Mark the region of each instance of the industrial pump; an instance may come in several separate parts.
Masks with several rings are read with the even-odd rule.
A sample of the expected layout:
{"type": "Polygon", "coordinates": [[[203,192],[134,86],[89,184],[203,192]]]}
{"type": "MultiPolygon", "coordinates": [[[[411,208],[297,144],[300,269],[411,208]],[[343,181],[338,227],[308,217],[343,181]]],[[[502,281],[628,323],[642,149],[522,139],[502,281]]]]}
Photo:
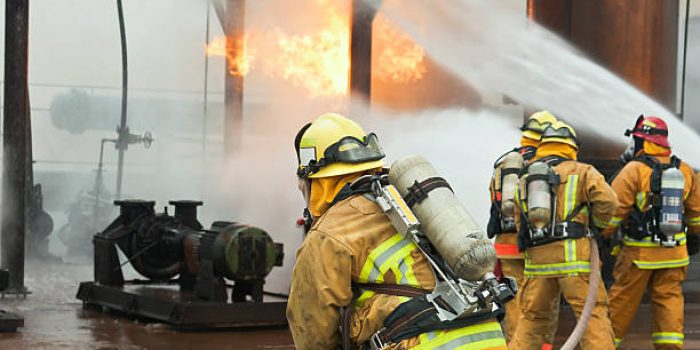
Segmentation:
{"type": "Polygon", "coordinates": [[[137,272],[155,282],[167,282],[179,275],[176,281],[182,292],[192,292],[201,300],[227,303],[229,299],[226,279],[234,282],[230,298],[231,302],[262,302],[264,280],[274,266],[281,266],[283,259],[283,245],[272,241],[271,237],[260,228],[227,221],[215,221],[209,229],[204,229],[197,219],[197,208],[203,202],[195,201],[170,201],[175,208],[174,216],[165,213],[154,213],[155,201],[133,200],[114,201],[120,209],[120,215],[105,230],[94,237],[95,255],[95,281],[101,285],[114,286],[124,286],[124,280],[115,245],[120,249],[137,272]]]}

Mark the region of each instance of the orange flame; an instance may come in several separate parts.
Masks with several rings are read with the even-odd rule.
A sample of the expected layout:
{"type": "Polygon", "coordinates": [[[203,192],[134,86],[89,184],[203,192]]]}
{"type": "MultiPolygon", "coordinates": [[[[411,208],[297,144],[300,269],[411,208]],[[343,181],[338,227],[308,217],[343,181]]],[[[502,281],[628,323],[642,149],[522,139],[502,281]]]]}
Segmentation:
{"type": "Polygon", "coordinates": [[[374,27],[374,38],[379,48],[377,56],[377,62],[373,68],[373,74],[383,80],[401,83],[407,83],[420,80],[427,71],[426,63],[424,59],[425,55],[424,49],[412,41],[411,38],[395,29],[385,17],[379,15],[375,18],[374,27]]]}
{"type": "MultiPolygon", "coordinates": [[[[229,73],[233,75],[246,75],[250,70],[255,57],[250,53],[265,48],[265,59],[261,61],[264,74],[291,82],[295,86],[306,89],[311,97],[347,95],[349,87],[350,53],[350,23],[347,15],[341,15],[339,10],[322,1],[318,3],[324,5],[325,26],[311,34],[292,35],[285,33],[279,28],[264,35],[257,35],[252,42],[247,34],[240,43],[234,43],[225,37],[217,37],[206,48],[207,55],[226,57],[229,73]],[[254,50],[249,49],[249,44],[253,46],[254,50]]],[[[395,29],[383,16],[379,15],[375,19],[374,30],[375,50],[373,68],[373,77],[386,81],[400,83],[408,83],[422,79],[427,70],[424,49],[413,42],[411,38],[395,29]]]]}
{"type": "Polygon", "coordinates": [[[208,57],[217,56],[226,58],[227,67],[229,74],[236,76],[244,76],[250,71],[252,62],[254,60],[254,56],[248,51],[248,36],[247,34],[241,39],[233,40],[229,37],[222,36],[216,37],[207,45],[205,45],[205,52],[208,57]]]}
{"type": "Polygon", "coordinates": [[[273,35],[273,39],[277,44],[278,53],[269,58],[266,70],[268,74],[290,81],[293,85],[305,88],[312,97],[346,95],[348,88],[348,74],[350,66],[349,53],[349,28],[346,20],[335,12],[331,11],[326,18],[328,19],[327,27],[312,35],[289,35],[277,30],[273,35]]]}

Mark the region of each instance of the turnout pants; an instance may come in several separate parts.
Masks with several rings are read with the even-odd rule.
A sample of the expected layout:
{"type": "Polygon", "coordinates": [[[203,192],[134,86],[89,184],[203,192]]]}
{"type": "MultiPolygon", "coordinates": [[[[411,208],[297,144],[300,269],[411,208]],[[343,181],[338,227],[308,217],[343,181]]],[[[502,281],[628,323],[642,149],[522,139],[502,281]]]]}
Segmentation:
{"type": "MultiPolygon", "coordinates": [[[[525,278],[524,273],[524,259],[504,259],[500,259],[502,272],[505,276],[509,276],[516,279],[518,290],[518,296],[521,294],[523,287],[525,278]]],[[[504,320],[505,325],[504,330],[508,340],[512,340],[521,314],[520,308],[518,302],[519,297],[516,298],[507,303],[505,307],[506,314],[504,320]]],[[[552,344],[558,326],[558,308],[555,308],[546,322],[548,322],[548,331],[544,334],[545,344],[552,344]]],[[[556,297],[556,303],[559,304],[559,294],[556,297]]]]}
{"type": "MultiPolygon", "coordinates": [[[[581,276],[559,277],[545,277],[525,278],[523,289],[519,293],[518,300],[522,315],[519,321],[514,337],[509,344],[509,350],[540,350],[544,344],[550,340],[545,338],[550,330],[551,314],[558,312],[560,292],[571,306],[578,320],[584,305],[589,285],[589,275],[581,276]]],[[[607,298],[602,278],[599,282],[597,299],[587,328],[581,342],[581,349],[586,350],[614,350],[614,338],[608,314],[607,298]]]]}
{"type": "Polygon", "coordinates": [[[684,337],[683,333],[684,321],[684,299],[681,285],[686,276],[687,266],[674,268],[658,269],[639,269],[623,250],[618,257],[614,270],[615,281],[610,290],[610,313],[615,336],[616,346],[620,344],[636,312],[644,293],[648,289],[650,294],[652,321],[652,339],[655,349],[682,349],[684,337]]]}

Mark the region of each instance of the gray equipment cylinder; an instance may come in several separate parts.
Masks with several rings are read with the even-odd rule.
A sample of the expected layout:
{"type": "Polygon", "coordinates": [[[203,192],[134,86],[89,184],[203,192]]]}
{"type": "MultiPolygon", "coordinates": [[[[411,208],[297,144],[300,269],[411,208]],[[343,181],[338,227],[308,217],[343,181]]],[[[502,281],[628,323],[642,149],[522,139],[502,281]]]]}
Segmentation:
{"type": "MultiPolygon", "coordinates": [[[[480,280],[488,272],[493,271],[496,259],[495,249],[491,241],[487,239],[484,233],[450,189],[444,187],[440,187],[429,192],[427,198],[414,205],[411,209],[420,222],[422,230],[432,244],[444,259],[447,264],[455,273],[459,277],[466,280],[480,280]]],[[[394,162],[389,173],[389,182],[396,187],[404,198],[408,192],[408,188],[416,182],[420,183],[429,178],[439,177],[438,173],[430,163],[421,156],[409,156],[394,162]]]]}
{"type": "Polygon", "coordinates": [[[682,172],[676,168],[669,168],[662,173],[661,184],[662,203],[659,227],[662,233],[668,237],[673,237],[683,230],[683,210],[684,206],[683,199],[683,192],[685,185],[685,180],[682,172]]]}
{"type": "MultiPolygon", "coordinates": [[[[512,222],[514,228],[515,214],[515,192],[519,182],[519,177],[517,173],[513,173],[505,175],[501,179],[502,187],[501,191],[502,195],[501,200],[501,210],[504,223],[505,222],[512,222]]],[[[524,165],[524,157],[519,153],[514,151],[509,153],[504,157],[501,169],[503,170],[508,169],[514,169],[519,171],[524,165]]]]}
{"type": "MultiPolygon", "coordinates": [[[[527,214],[528,220],[533,230],[533,238],[541,238],[544,234],[543,230],[551,224],[552,215],[551,200],[551,193],[549,183],[545,180],[538,179],[529,181],[527,187],[527,214]]],[[[547,164],[540,162],[536,162],[528,167],[528,176],[538,175],[539,176],[548,176],[550,169],[547,164]]]]}

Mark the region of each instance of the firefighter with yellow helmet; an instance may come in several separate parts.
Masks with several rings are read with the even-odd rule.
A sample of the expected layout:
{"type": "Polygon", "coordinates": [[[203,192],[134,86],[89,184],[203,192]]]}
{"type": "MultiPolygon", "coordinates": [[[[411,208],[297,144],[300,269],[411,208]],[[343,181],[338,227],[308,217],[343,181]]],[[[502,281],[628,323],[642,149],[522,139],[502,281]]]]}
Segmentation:
{"type": "MultiPolygon", "coordinates": [[[[504,154],[495,162],[493,175],[489,187],[491,202],[490,218],[487,229],[489,238],[495,238],[494,244],[503,275],[515,278],[520,290],[524,279],[524,259],[522,253],[518,249],[517,231],[515,225],[515,193],[522,168],[535,156],[543,132],[546,127],[557,121],[556,117],[546,110],[533,113],[525,122],[521,128],[522,133],[519,147],[504,154]]],[[[512,339],[521,313],[516,299],[506,304],[505,327],[505,332],[508,339],[512,339]]],[[[558,313],[554,312],[549,320],[550,326],[546,338],[550,344],[555,335],[558,318],[558,313]]]]}
{"type": "Polygon", "coordinates": [[[630,144],[623,157],[626,164],[612,181],[612,186],[618,196],[620,204],[604,235],[611,236],[621,228],[622,240],[613,274],[615,281],[610,290],[610,314],[615,335],[616,346],[620,344],[635,314],[645,291],[649,290],[652,315],[652,341],[656,349],[679,349],[683,348],[684,299],[681,285],[685,278],[689,262],[686,233],[700,233],[700,190],[693,171],[689,165],[672,155],[668,137],[668,127],[661,118],[640,116],[632,130],[627,130],[626,135],[631,137],[630,144]]]}
{"type": "MultiPolygon", "coordinates": [[[[591,232],[588,225],[602,229],[611,218],[617,206],[616,196],[601,174],[593,166],[576,161],[579,147],[574,129],[565,123],[557,120],[545,129],[535,156],[528,165],[516,193],[516,202],[518,206],[519,243],[525,258],[525,279],[517,301],[522,313],[513,339],[509,342],[509,349],[539,350],[546,341],[545,336],[549,330],[547,321],[558,307],[556,297],[561,293],[573,309],[577,317],[581,315],[589,287],[590,255],[599,253],[590,251],[591,232]]],[[[581,343],[582,349],[614,349],[612,328],[608,317],[607,298],[603,283],[599,281],[595,304],[581,343]]]]}
{"type": "MultiPolygon", "coordinates": [[[[357,348],[367,345],[386,326],[385,321],[399,306],[417,296],[431,292],[436,284],[436,278],[429,262],[416,245],[399,234],[382,210],[362,188],[362,178],[382,171],[384,154],[374,133],[367,134],[356,122],[337,114],[324,114],[301,129],[296,138],[295,143],[299,165],[297,172],[300,187],[313,220],[311,227],[297,253],[287,310],[287,317],[296,347],[300,349],[318,349],[357,348]]],[[[385,335],[383,347],[372,347],[387,349],[422,349],[455,348],[469,344],[468,349],[506,349],[500,326],[495,319],[488,319],[469,326],[412,335],[394,336],[385,335]]]]}

